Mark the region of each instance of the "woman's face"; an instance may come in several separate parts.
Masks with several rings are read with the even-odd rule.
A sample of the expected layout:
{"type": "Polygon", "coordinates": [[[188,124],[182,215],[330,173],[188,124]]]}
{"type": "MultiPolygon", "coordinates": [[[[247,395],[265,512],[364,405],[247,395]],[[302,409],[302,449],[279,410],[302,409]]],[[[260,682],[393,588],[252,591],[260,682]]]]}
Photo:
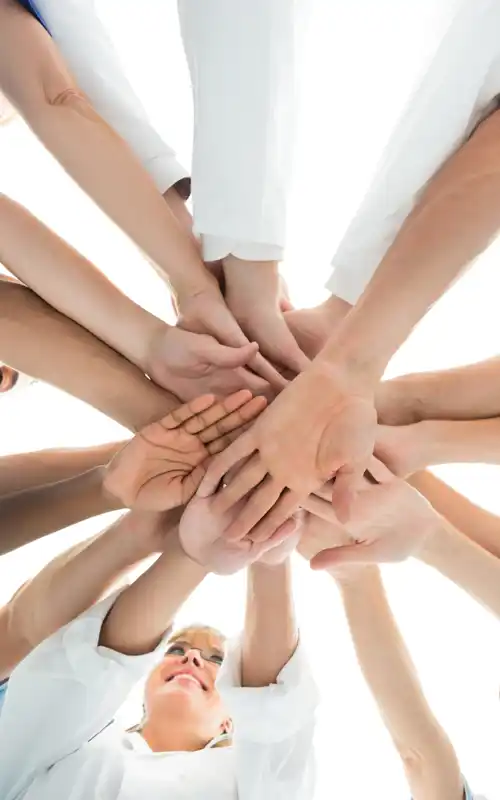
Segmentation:
{"type": "Polygon", "coordinates": [[[147,682],[145,696],[146,716],[167,715],[190,727],[208,741],[229,727],[221,699],[215,687],[215,682],[224,657],[224,641],[213,632],[202,630],[190,629],[180,634],[178,639],[169,642],[162,662],[153,670],[147,682]]]}

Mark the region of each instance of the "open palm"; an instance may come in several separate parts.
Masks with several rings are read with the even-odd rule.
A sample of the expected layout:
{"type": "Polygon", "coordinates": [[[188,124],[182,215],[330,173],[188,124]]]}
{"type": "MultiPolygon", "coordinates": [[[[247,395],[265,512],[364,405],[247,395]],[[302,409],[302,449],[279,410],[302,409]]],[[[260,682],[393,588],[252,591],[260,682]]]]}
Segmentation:
{"type": "Polygon", "coordinates": [[[162,419],[145,427],[124,447],[110,463],[104,483],[105,489],[120,500],[126,507],[156,511],[163,511],[187,503],[195,493],[205,473],[206,463],[209,456],[219,453],[238,436],[241,428],[260,413],[266,405],[265,399],[259,397],[253,398],[250,392],[243,390],[217,402],[213,395],[202,396],[176,409],[162,419]]]}

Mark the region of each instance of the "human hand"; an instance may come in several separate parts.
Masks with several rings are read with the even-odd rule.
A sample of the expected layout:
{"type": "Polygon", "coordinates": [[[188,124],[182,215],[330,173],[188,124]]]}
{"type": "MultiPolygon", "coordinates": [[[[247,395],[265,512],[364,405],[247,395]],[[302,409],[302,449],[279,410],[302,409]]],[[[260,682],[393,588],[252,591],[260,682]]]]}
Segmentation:
{"type": "Polygon", "coordinates": [[[164,418],[145,427],[118,453],[108,466],[103,488],[124,503],[126,507],[157,511],[163,511],[188,502],[195,492],[204,474],[208,457],[220,452],[239,434],[239,429],[257,416],[266,405],[265,398],[253,398],[249,391],[242,391],[217,402],[213,395],[203,396],[175,409],[164,418]]]}
{"type": "Polygon", "coordinates": [[[145,371],[159,385],[171,391],[185,402],[207,393],[213,393],[219,396],[226,396],[242,389],[249,389],[254,394],[264,394],[269,392],[270,385],[257,375],[244,367],[252,362],[258,352],[258,344],[250,343],[237,347],[230,347],[220,344],[214,337],[207,334],[193,333],[184,329],[165,325],[158,329],[150,345],[145,371]]]}
{"type": "Polygon", "coordinates": [[[422,421],[425,417],[424,401],[422,395],[422,384],[419,374],[411,375],[412,374],[388,380],[381,381],[376,390],[375,399],[379,423],[386,425],[397,426],[408,425],[422,421]]]}
{"type": "Polygon", "coordinates": [[[433,463],[432,454],[435,443],[428,435],[428,423],[422,422],[409,425],[393,426],[378,425],[375,448],[375,454],[393,473],[399,477],[405,478],[426,467],[433,463]]]}
{"type": "MultiPolygon", "coordinates": [[[[297,552],[309,562],[317,555],[323,551],[352,544],[354,540],[345,527],[337,522],[330,522],[311,513],[307,513],[301,529],[302,533],[297,552]]],[[[344,582],[358,577],[360,572],[366,571],[368,565],[357,562],[350,563],[342,561],[342,563],[330,566],[327,571],[337,581],[344,582]]]]}
{"type": "MultiPolygon", "coordinates": [[[[219,574],[232,574],[274,553],[274,558],[285,560],[290,550],[289,542],[296,543],[297,537],[298,520],[292,517],[280,526],[265,542],[255,543],[247,537],[237,541],[229,541],[223,536],[223,532],[240,511],[240,503],[227,512],[221,515],[214,506],[213,498],[204,498],[194,497],[186,507],[179,526],[179,539],[184,552],[192,559],[212,572],[219,574]]],[[[266,563],[281,563],[277,561],[270,561],[266,563]]]]}
{"type": "Polygon", "coordinates": [[[253,341],[257,341],[262,354],[280,368],[289,371],[294,375],[300,372],[308,366],[309,360],[301,350],[286,323],[281,309],[286,299],[277,265],[273,262],[253,262],[243,261],[231,256],[224,260],[225,296],[228,306],[244,332],[253,341]]]}
{"type": "Polygon", "coordinates": [[[315,358],[325,345],[329,337],[352,306],[334,295],[327,300],[316,307],[289,311],[283,315],[289,328],[301,349],[310,359],[315,358]]]}
{"type": "Polygon", "coordinates": [[[297,509],[308,496],[335,474],[331,498],[334,508],[340,519],[346,519],[374,446],[376,426],[376,415],[369,389],[346,372],[316,360],[307,371],[298,376],[288,388],[277,398],[256,423],[210,465],[198,491],[201,496],[208,496],[214,493],[225,475],[245,458],[245,463],[218,494],[219,511],[224,512],[252,491],[238,518],[227,531],[228,538],[238,539],[250,534],[254,541],[264,539],[297,509]]]}
{"type": "MultiPolygon", "coordinates": [[[[221,344],[230,347],[241,347],[249,344],[249,340],[240,327],[226,303],[221,292],[216,278],[207,271],[207,288],[197,293],[178,294],[176,298],[176,308],[178,315],[178,326],[193,333],[206,334],[214,337],[221,344]]],[[[279,391],[287,385],[287,381],[260,353],[256,353],[249,361],[249,365],[254,372],[270,384],[273,389],[279,391]]]]}
{"type": "Polygon", "coordinates": [[[394,476],[379,461],[375,470],[371,465],[370,470],[378,484],[366,483],[356,499],[349,522],[345,526],[346,534],[352,537],[354,543],[326,549],[312,558],[310,566],[314,569],[335,569],[346,564],[367,564],[403,561],[417,551],[423,542],[439,525],[439,517],[427,500],[400,478],[394,476]]]}

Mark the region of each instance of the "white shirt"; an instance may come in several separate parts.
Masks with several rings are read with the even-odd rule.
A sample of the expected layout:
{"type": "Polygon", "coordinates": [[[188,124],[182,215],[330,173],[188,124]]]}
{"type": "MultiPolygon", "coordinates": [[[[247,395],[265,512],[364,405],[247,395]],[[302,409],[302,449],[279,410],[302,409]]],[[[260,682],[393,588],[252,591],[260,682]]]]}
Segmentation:
{"type": "Polygon", "coordinates": [[[424,187],[442,165],[469,136],[477,125],[493,108],[492,100],[500,93],[500,3],[496,0],[466,0],[460,3],[440,44],[420,83],[410,99],[401,118],[382,155],[378,169],[361,205],[332,259],[334,271],[327,287],[331,292],[352,304],[356,303],[417,201],[424,187]]]}
{"type": "MultiPolygon", "coordinates": [[[[194,229],[201,239],[205,261],[215,261],[231,253],[245,260],[280,260],[283,256],[286,234],[288,199],[293,167],[297,108],[298,76],[309,0],[255,0],[249,5],[246,0],[178,0],[181,30],[193,87],[194,113],[193,162],[193,207],[194,229]]],[[[112,41],[96,10],[95,0],[37,0],[37,8],[78,83],[99,113],[128,143],[163,193],[187,174],[170,147],[158,136],[138,98],[126,78],[112,41]]],[[[175,73],[164,79],[175,80],[175,73]]]]}
{"type": "Polygon", "coordinates": [[[231,644],[216,685],[234,724],[233,746],[225,748],[209,748],[193,753],[153,753],[136,735],[124,733],[116,723],[109,724],[135,684],[149,673],[164,655],[164,642],[151,654],[129,657],[98,645],[101,626],[117,594],[98,604],[42,643],[17,667],[12,676],[0,720],[0,797],[4,800],[161,800],[309,800],[314,796],[314,765],[313,738],[318,693],[300,645],[280,674],[276,685],[262,688],[242,688],[239,682],[240,660],[238,642],[231,644]]]}

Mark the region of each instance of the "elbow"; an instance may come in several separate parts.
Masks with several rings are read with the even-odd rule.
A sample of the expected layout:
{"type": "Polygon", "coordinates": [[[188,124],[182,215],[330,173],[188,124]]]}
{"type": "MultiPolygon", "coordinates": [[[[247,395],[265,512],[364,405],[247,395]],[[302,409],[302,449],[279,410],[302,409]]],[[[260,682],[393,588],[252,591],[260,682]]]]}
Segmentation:
{"type": "Polygon", "coordinates": [[[441,800],[446,797],[455,798],[460,797],[463,790],[463,782],[456,752],[450,742],[446,739],[427,743],[417,750],[398,748],[406,776],[414,798],[425,798],[425,800],[441,800]]]}

